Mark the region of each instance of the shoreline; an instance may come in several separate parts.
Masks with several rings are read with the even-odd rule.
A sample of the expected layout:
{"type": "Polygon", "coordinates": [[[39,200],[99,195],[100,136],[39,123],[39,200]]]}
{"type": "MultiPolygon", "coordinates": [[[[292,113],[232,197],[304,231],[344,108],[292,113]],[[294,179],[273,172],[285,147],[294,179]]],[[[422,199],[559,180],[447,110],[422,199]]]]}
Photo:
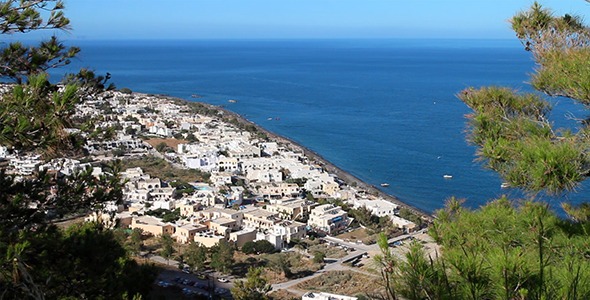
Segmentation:
{"type": "Polygon", "coordinates": [[[223,112],[222,118],[225,122],[231,119],[235,119],[242,124],[254,126],[256,130],[262,132],[268,136],[269,140],[276,142],[281,142],[301,150],[310,161],[319,165],[329,173],[337,175],[339,179],[345,182],[349,185],[354,181],[357,185],[357,189],[365,190],[367,193],[381,197],[385,200],[393,203],[403,208],[407,208],[414,213],[426,218],[430,223],[434,218],[433,214],[430,214],[425,211],[400,200],[396,196],[383,192],[375,186],[365,182],[357,177],[333,164],[319,154],[288,138],[270,131],[256,123],[247,119],[241,115],[226,108],[200,101],[193,101],[171,96],[157,95],[158,96],[173,100],[190,103],[196,103],[204,106],[210,109],[215,109],[223,112]]]}

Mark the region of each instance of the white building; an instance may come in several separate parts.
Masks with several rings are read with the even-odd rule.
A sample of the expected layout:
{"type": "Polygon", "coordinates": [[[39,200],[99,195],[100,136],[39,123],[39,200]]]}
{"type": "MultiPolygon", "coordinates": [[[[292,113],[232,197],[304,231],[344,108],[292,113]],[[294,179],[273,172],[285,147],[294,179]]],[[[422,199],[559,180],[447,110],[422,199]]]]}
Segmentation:
{"type": "Polygon", "coordinates": [[[80,161],[72,159],[66,158],[56,158],[45,164],[39,166],[40,171],[46,170],[44,171],[56,171],[64,175],[69,176],[75,172],[83,170],[87,167],[90,167],[90,164],[80,164],[80,161]]]}
{"type": "Polygon", "coordinates": [[[275,169],[271,169],[267,170],[249,170],[246,175],[246,177],[249,181],[254,182],[261,182],[265,183],[272,182],[281,182],[282,180],[282,174],[279,170],[275,169]]]}
{"type": "Polygon", "coordinates": [[[212,172],[211,175],[210,180],[213,184],[215,186],[220,187],[218,186],[231,185],[232,183],[232,174],[228,172],[212,172]]]}
{"type": "Polygon", "coordinates": [[[366,199],[356,199],[352,201],[353,207],[357,209],[361,207],[364,207],[368,210],[374,215],[379,217],[388,216],[394,216],[398,209],[397,205],[391,202],[381,199],[372,200],[366,199]]]}
{"type": "Polygon", "coordinates": [[[0,146],[0,161],[4,160],[8,155],[8,151],[7,147],[3,146],[0,146]]]}
{"type": "Polygon", "coordinates": [[[311,210],[308,222],[307,221],[308,226],[318,231],[326,232],[330,234],[344,229],[351,223],[352,219],[349,218],[347,212],[343,210],[339,206],[335,206],[332,204],[324,204],[326,205],[321,205],[311,210]]]}
{"type": "Polygon", "coordinates": [[[206,155],[208,154],[191,154],[189,155],[181,155],[179,156],[183,164],[188,168],[193,169],[197,169],[206,172],[210,172],[214,171],[218,169],[217,164],[217,154],[206,155]]]}
{"type": "Polygon", "coordinates": [[[283,243],[280,246],[280,248],[284,248],[287,244],[291,242],[292,239],[304,239],[307,233],[306,224],[300,222],[294,221],[282,221],[282,222],[275,224],[272,229],[275,236],[280,236],[283,243]]]}
{"type": "Polygon", "coordinates": [[[38,170],[39,165],[42,163],[41,156],[39,155],[30,155],[32,156],[15,157],[10,160],[9,165],[14,169],[14,173],[18,175],[31,175],[38,170]]]}
{"type": "Polygon", "coordinates": [[[218,167],[220,171],[233,172],[235,172],[239,171],[239,166],[238,162],[239,162],[237,158],[228,157],[222,156],[220,156],[217,163],[218,167]]]}
{"type": "Polygon", "coordinates": [[[357,300],[358,298],[356,297],[346,296],[328,293],[322,292],[308,292],[303,295],[301,299],[304,300],[357,300]]]}

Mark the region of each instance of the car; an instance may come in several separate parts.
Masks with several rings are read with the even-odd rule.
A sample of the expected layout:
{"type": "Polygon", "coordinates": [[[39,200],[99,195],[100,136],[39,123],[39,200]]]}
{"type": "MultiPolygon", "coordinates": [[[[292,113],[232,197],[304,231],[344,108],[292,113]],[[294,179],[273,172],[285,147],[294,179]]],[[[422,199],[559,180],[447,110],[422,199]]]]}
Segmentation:
{"type": "Polygon", "coordinates": [[[217,279],[219,280],[217,281],[224,283],[226,283],[230,281],[226,278],[221,277],[217,279]]]}
{"type": "Polygon", "coordinates": [[[158,286],[163,287],[168,287],[171,285],[167,282],[163,281],[159,281],[157,284],[158,286]]]}
{"type": "Polygon", "coordinates": [[[185,268],[181,271],[187,274],[190,274],[191,273],[189,269],[187,268],[185,268]]]}

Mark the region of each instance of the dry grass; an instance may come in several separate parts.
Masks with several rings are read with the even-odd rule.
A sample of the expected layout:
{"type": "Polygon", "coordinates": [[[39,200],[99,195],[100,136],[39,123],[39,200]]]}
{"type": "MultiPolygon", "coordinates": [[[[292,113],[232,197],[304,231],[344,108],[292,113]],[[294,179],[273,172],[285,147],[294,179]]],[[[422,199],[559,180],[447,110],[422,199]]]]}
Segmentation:
{"type": "Polygon", "coordinates": [[[363,228],[359,228],[355,230],[350,232],[346,232],[341,234],[337,236],[336,237],[343,240],[352,242],[356,242],[359,240],[364,240],[369,237],[371,236],[367,231],[367,230],[363,228]]]}
{"type": "Polygon", "coordinates": [[[67,220],[54,223],[57,227],[64,230],[75,224],[84,222],[85,217],[77,217],[79,218],[69,219],[67,220]]]}
{"type": "Polygon", "coordinates": [[[329,246],[325,244],[317,244],[319,245],[314,245],[310,247],[309,248],[309,253],[321,252],[325,254],[327,259],[328,258],[341,258],[347,255],[347,252],[337,247],[329,246]]]}
{"type": "Polygon", "coordinates": [[[285,282],[297,278],[308,276],[321,269],[322,265],[314,262],[310,259],[298,253],[288,252],[290,253],[279,253],[256,255],[247,255],[237,251],[234,256],[235,261],[236,261],[232,269],[232,274],[237,277],[245,277],[249,267],[264,267],[264,275],[270,284],[285,282]],[[280,256],[287,259],[291,266],[289,269],[293,275],[288,279],[283,272],[277,267],[276,263],[279,259],[280,256]]]}
{"type": "Polygon", "coordinates": [[[188,141],[179,139],[171,138],[164,139],[158,138],[152,138],[145,140],[145,141],[153,147],[163,142],[169,147],[173,149],[177,149],[178,144],[184,144],[188,143],[188,141]]]}
{"type": "Polygon", "coordinates": [[[207,181],[209,177],[207,176],[204,177],[205,174],[195,169],[174,169],[169,163],[162,159],[151,156],[147,156],[139,159],[127,159],[122,161],[123,169],[141,167],[145,174],[150,174],[152,177],[159,178],[166,181],[180,180],[186,182],[203,181],[207,181]]]}
{"type": "Polygon", "coordinates": [[[349,271],[336,271],[326,273],[318,277],[313,278],[298,284],[294,287],[297,289],[306,291],[325,292],[343,295],[353,296],[369,292],[378,294],[383,292],[383,288],[380,283],[380,279],[355,272],[349,271]]]}
{"type": "Polygon", "coordinates": [[[276,300],[297,300],[302,298],[295,294],[285,290],[279,290],[270,294],[271,299],[276,300]]]}

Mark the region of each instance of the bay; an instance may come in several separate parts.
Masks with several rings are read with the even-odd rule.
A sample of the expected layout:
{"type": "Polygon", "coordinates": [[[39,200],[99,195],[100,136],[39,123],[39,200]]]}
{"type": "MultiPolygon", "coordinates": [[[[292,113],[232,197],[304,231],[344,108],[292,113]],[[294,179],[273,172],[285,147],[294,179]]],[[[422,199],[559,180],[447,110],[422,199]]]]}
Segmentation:
{"type": "MultiPolygon", "coordinates": [[[[492,85],[508,86],[519,90],[530,91],[527,80],[534,67],[531,57],[516,40],[430,40],[200,40],[178,41],[76,41],[71,43],[82,48],[81,56],[64,70],[74,71],[82,67],[89,67],[102,74],[109,72],[118,88],[126,87],[136,92],[165,94],[193,101],[192,94],[200,95],[199,101],[227,107],[273,132],[287,137],[314,151],[346,171],[371,184],[390,183],[389,187],[381,189],[407,203],[429,212],[441,208],[448,197],[465,198],[468,206],[477,207],[503,194],[516,198],[524,196],[518,191],[500,188],[501,178],[474,161],[476,149],[465,141],[465,116],[470,110],[454,96],[464,88],[492,85]],[[442,178],[446,174],[453,175],[452,179],[442,178]],[[229,98],[238,103],[228,103],[229,98]]],[[[581,118],[587,113],[567,99],[550,99],[557,104],[552,117],[558,126],[573,126],[574,122],[565,117],[570,112],[581,118]]],[[[588,198],[588,190],[585,183],[576,194],[567,194],[559,199],[578,203],[588,198]]],[[[59,74],[52,71],[52,76],[59,78],[59,74]]]]}

